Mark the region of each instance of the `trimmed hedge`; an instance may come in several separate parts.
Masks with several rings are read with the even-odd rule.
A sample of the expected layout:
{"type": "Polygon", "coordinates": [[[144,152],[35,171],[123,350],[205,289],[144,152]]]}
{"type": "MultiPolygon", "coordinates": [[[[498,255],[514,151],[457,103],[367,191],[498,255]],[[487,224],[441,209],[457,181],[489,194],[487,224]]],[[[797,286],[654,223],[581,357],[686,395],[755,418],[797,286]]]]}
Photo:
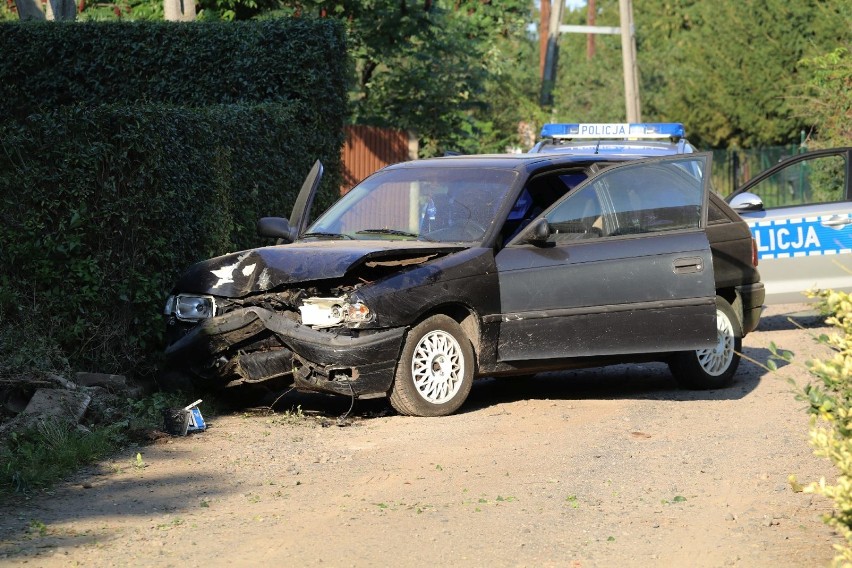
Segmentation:
{"type": "Polygon", "coordinates": [[[153,102],[187,106],[218,104],[305,101],[343,120],[346,115],[348,66],[344,29],[332,19],[306,19],[298,18],[242,22],[200,22],[191,24],[168,22],[62,22],[0,24],[0,120],[27,115],[40,109],[53,109],[74,104],[93,105],[135,102],[153,102]]]}
{"type": "Polygon", "coordinates": [[[196,260],[265,243],[256,236],[256,219],[269,215],[288,216],[302,182],[316,158],[327,168],[315,210],[321,210],[336,197],[341,178],[340,152],[347,109],[345,48],[341,28],[332,22],[311,20],[275,20],[240,24],[179,24],[145,23],[0,25],[0,43],[5,51],[0,66],[0,192],[0,335],[6,344],[0,347],[0,376],[11,371],[3,359],[9,349],[28,349],[28,335],[52,339],[75,369],[143,375],[153,374],[162,345],[162,304],[177,276],[196,260]]]}
{"type": "MultiPolygon", "coordinates": [[[[303,108],[273,104],[254,106],[227,105],[195,109],[157,105],[83,108],[71,107],[0,126],[0,248],[4,285],[16,289],[19,300],[7,299],[0,309],[10,317],[30,298],[36,298],[41,316],[50,319],[50,331],[75,365],[125,373],[138,366],[148,350],[159,349],[162,325],[160,313],[165,296],[178,275],[193,261],[259,244],[255,224],[260,216],[288,214],[303,179],[316,157],[333,164],[340,159],[336,144],[329,145],[325,131],[339,131],[303,108]],[[295,123],[314,136],[295,138],[290,132],[295,123]]],[[[16,315],[27,317],[29,310],[16,315]]]]}

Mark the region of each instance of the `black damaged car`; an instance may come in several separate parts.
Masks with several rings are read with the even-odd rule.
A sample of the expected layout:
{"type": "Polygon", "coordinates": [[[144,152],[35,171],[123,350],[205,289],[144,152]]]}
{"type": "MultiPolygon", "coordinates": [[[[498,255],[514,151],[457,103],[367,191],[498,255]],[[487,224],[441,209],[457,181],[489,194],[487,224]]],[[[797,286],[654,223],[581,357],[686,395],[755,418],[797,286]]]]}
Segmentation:
{"type": "Polygon", "coordinates": [[[308,219],[322,169],[318,163],[310,173],[289,219],[260,219],[259,234],[287,243],[229,254],[193,265],[178,281],[166,305],[168,363],[209,387],[235,387],[263,383],[362,398],[387,397],[398,413],[433,417],[453,413],[463,404],[476,377],[514,375],[636,361],[667,361],[679,384],[695,389],[727,386],[737,369],[742,337],[757,327],[764,295],[756,265],[753,242],[747,225],[709,188],[710,154],[693,154],[617,163],[595,156],[528,154],[446,157],[401,163],[382,169],[352,189],[310,225],[308,219]]]}

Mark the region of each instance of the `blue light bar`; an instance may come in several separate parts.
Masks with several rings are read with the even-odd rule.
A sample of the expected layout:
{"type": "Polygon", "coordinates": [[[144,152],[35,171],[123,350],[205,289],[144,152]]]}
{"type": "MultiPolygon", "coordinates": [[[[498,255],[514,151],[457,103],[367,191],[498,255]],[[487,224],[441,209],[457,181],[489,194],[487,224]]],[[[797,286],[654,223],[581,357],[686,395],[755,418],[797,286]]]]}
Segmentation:
{"type": "Polygon", "coordinates": [[[617,139],[621,140],[664,139],[679,139],[685,137],[685,131],[683,123],[552,123],[542,126],[541,137],[546,138],[569,139],[617,139]]]}

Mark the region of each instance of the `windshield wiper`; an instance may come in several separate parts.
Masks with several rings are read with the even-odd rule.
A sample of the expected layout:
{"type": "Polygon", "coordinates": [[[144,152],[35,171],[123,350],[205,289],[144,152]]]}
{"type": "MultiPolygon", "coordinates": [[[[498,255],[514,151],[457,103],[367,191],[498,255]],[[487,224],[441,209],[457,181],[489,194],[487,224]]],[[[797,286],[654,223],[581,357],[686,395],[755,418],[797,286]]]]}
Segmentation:
{"type": "Polygon", "coordinates": [[[419,234],[412,233],[405,231],[394,229],[389,229],[384,228],[380,229],[367,229],[356,231],[356,234],[378,234],[389,235],[402,236],[414,238],[420,238],[419,234]]]}
{"type": "Polygon", "coordinates": [[[347,239],[354,239],[350,235],[338,233],[316,232],[302,234],[301,238],[314,237],[330,238],[347,239]]]}

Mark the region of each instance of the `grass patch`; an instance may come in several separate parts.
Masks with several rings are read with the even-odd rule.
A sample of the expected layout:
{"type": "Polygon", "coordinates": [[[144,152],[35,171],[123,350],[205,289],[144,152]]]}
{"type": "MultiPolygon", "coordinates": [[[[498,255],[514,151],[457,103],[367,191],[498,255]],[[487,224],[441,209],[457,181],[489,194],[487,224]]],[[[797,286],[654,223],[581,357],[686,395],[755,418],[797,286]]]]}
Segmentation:
{"type": "Polygon", "coordinates": [[[46,489],[86,465],[97,461],[117,452],[139,437],[138,432],[160,428],[162,424],[162,410],[179,405],[184,398],[180,395],[157,393],[141,400],[127,400],[120,413],[121,418],[110,423],[92,426],[89,431],[64,423],[53,421],[43,422],[21,432],[12,433],[4,444],[0,444],[0,500],[5,501],[46,489]]]}
{"type": "Polygon", "coordinates": [[[0,461],[3,465],[0,480],[0,498],[9,498],[15,493],[27,493],[48,487],[58,480],[72,473],[84,465],[102,458],[119,449],[124,442],[119,426],[113,425],[96,429],[90,432],[80,431],[67,425],[56,422],[45,422],[22,432],[12,433],[5,447],[0,447],[0,461]]]}

